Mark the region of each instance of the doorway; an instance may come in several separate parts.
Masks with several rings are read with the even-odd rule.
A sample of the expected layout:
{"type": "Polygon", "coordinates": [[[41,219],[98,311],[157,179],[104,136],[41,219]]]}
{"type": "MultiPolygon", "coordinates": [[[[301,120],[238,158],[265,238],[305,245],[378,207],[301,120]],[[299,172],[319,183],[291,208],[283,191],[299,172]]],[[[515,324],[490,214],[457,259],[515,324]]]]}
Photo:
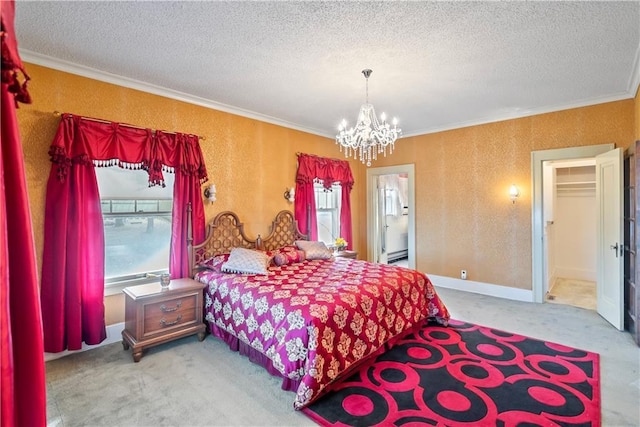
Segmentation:
{"type": "Polygon", "coordinates": [[[367,259],[372,262],[383,263],[397,262],[414,270],[416,266],[415,253],[415,209],[414,164],[392,166],[367,169],[367,231],[368,243],[367,259]]]}
{"type": "Polygon", "coordinates": [[[532,288],[534,302],[544,302],[548,260],[545,257],[545,220],[544,165],[545,161],[596,158],[596,191],[597,209],[596,222],[597,226],[596,263],[597,278],[596,285],[596,311],[606,320],[619,330],[623,330],[623,259],[619,250],[623,241],[622,204],[622,148],[615,149],[612,143],[594,146],[580,147],[532,152],[532,288]]]}
{"type": "Polygon", "coordinates": [[[596,311],[597,251],[597,210],[595,171],[595,158],[567,160],[548,160],[543,162],[543,198],[544,232],[543,243],[545,254],[545,302],[573,306],[596,311]]]}
{"type": "MultiPolygon", "coordinates": [[[[545,218],[544,207],[550,204],[548,191],[546,201],[544,195],[545,170],[543,165],[547,162],[554,162],[581,159],[591,159],[600,154],[608,152],[614,148],[614,144],[604,144],[591,146],[537,151],[531,153],[532,163],[532,289],[534,302],[543,303],[545,299],[549,281],[548,270],[548,261],[545,246],[545,218]]],[[[547,181],[551,178],[547,177],[547,181]]]]}

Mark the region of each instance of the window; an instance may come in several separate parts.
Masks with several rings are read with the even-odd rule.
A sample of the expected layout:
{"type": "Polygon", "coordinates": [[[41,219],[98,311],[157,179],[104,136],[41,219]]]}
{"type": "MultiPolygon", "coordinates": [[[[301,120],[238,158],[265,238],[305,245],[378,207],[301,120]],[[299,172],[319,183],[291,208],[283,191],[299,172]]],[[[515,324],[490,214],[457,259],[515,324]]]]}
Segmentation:
{"type": "Polygon", "coordinates": [[[148,187],[148,174],[143,170],[129,170],[116,167],[107,168],[96,168],[96,175],[100,192],[105,241],[105,287],[112,287],[124,284],[128,285],[150,281],[149,277],[168,271],[171,235],[174,174],[164,173],[166,187],[156,186],[148,187]]]}
{"type": "Polygon", "coordinates": [[[398,207],[398,203],[395,201],[398,200],[398,193],[397,189],[391,188],[385,188],[385,210],[387,211],[384,213],[388,216],[399,216],[398,207]]]}
{"type": "Polygon", "coordinates": [[[340,236],[340,218],[341,196],[342,190],[340,184],[334,183],[330,190],[325,189],[321,183],[315,183],[314,186],[318,234],[318,240],[323,242],[328,245],[334,245],[335,239],[340,236]]]}

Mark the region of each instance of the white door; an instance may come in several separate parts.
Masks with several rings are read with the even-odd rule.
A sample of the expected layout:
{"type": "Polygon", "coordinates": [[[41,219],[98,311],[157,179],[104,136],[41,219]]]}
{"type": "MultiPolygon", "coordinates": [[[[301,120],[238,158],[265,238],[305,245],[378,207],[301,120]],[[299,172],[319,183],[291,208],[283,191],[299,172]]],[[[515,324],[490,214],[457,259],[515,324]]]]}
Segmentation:
{"type": "Polygon", "coordinates": [[[606,320],[619,330],[624,330],[623,307],[623,252],[622,184],[623,178],[622,164],[623,160],[622,148],[618,148],[596,156],[596,197],[599,211],[597,232],[598,238],[597,270],[598,274],[597,285],[597,312],[606,320]]]}
{"type": "Polygon", "coordinates": [[[378,228],[379,226],[378,233],[379,239],[378,244],[379,250],[377,260],[376,262],[383,264],[388,264],[387,241],[387,235],[388,227],[386,223],[386,200],[385,187],[380,182],[382,177],[378,175],[378,228]]]}

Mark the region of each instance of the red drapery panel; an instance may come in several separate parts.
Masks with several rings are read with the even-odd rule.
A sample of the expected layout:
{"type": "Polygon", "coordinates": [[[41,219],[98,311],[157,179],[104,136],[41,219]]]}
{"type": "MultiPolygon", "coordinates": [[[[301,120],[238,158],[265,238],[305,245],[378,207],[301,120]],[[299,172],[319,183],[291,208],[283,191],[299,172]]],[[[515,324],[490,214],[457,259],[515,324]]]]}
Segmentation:
{"type": "Polygon", "coordinates": [[[146,170],[149,174],[149,185],[164,185],[163,172],[177,172],[174,196],[172,234],[172,254],[169,263],[172,277],[184,277],[186,262],[186,203],[191,202],[195,214],[193,224],[194,242],[200,242],[204,236],[204,210],[199,185],[208,179],[197,136],[142,129],[115,123],[63,114],[57,133],[49,152],[53,164],[48,183],[45,218],[45,235],[43,261],[42,298],[45,344],[45,351],[55,352],[80,349],[83,341],[89,344],[97,344],[106,338],[104,319],[104,238],[99,196],[94,166],[115,166],[146,170]]]}
{"type": "MultiPolygon", "coordinates": [[[[52,168],[48,179],[45,212],[45,227],[41,295],[45,352],[56,352],[81,349],[83,341],[91,345],[98,344],[106,338],[104,318],[104,236],[99,193],[93,165],[85,156],[78,156],[65,166],[64,179],[59,179],[59,169],[52,168]]],[[[55,138],[56,142],[67,138],[74,142],[77,131],[72,120],[62,121],[55,138]]]]}
{"type": "Polygon", "coordinates": [[[201,177],[206,177],[206,170],[202,161],[202,155],[197,136],[180,134],[171,134],[158,132],[159,147],[171,148],[176,152],[171,155],[180,162],[174,166],[176,173],[174,184],[172,218],[172,233],[170,257],[170,273],[173,278],[188,277],[189,271],[189,256],[187,247],[188,227],[188,220],[186,208],[190,202],[192,209],[192,228],[194,242],[202,242],[205,237],[205,216],[201,193],[201,177]]]}
{"type": "Polygon", "coordinates": [[[0,384],[0,425],[8,427],[21,426],[46,426],[46,404],[42,326],[38,288],[37,266],[25,175],[23,155],[15,112],[16,102],[31,102],[26,88],[26,77],[18,53],[14,29],[14,1],[3,1],[1,9],[1,24],[2,80],[1,87],[0,186],[2,190],[0,196],[0,384]],[[19,85],[17,71],[22,70],[25,84],[19,85]]]}
{"type": "Polygon", "coordinates": [[[307,154],[298,154],[298,167],[296,179],[296,195],[294,205],[295,217],[298,222],[300,230],[304,233],[310,232],[310,239],[317,240],[317,225],[314,190],[313,188],[314,182],[322,182],[323,186],[329,190],[334,183],[339,183],[342,188],[342,193],[340,219],[340,234],[348,243],[348,248],[352,249],[352,229],[350,199],[350,194],[354,182],[351,170],[348,162],[344,160],[330,159],[307,154]],[[307,224],[307,210],[310,211],[311,224],[307,224]]]}

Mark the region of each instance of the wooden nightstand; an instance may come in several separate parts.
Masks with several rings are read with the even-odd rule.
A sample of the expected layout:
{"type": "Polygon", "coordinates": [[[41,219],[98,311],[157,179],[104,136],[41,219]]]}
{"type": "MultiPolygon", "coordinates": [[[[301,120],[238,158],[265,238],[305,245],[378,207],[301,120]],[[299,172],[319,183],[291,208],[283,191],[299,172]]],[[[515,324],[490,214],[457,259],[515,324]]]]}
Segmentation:
{"type": "Polygon", "coordinates": [[[168,342],[172,340],[197,333],[200,341],[204,340],[206,327],[202,320],[203,312],[203,292],[204,284],[188,278],[171,280],[170,286],[164,289],[157,283],[125,288],[125,328],[122,332],[122,345],[126,351],[131,346],[133,350],[133,359],[137,363],[142,356],[143,350],[149,347],[168,342]]]}
{"type": "Polygon", "coordinates": [[[357,251],[343,250],[345,251],[335,251],[333,254],[334,257],[340,258],[344,258],[357,259],[357,251]]]}

